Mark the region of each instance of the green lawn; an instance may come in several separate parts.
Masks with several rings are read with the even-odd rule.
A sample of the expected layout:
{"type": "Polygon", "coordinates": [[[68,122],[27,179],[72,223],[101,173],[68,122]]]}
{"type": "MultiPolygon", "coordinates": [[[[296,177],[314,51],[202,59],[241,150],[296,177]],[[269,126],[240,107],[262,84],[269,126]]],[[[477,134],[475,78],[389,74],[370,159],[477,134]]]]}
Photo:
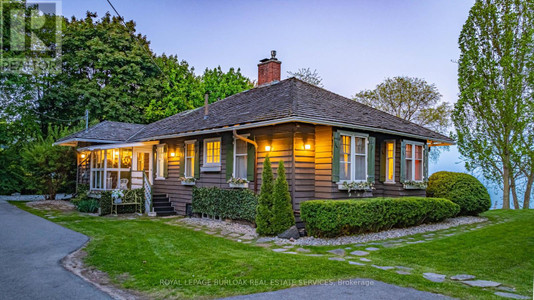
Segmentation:
{"type": "MultiPolygon", "coordinates": [[[[466,299],[498,299],[493,294],[494,290],[471,288],[455,282],[434,283],[422,278],[421,272],[433,272],[451,275],[462,273],[475,275],[481,279],[495,280],[517,288],[518,293],[531,296],[534,267],[534,211],[494,211],[484,214],[493,222],[485,228],[463,232],[468,226],[460,227],[456,236],[440,238],[423,244],[416,244],[395,248],[382,249],[369,255],[374,264],[394,266],[398,265],[414,267],[414,275],[402,275],[369,267],[350,265],[346,262],[331,261],[324,257],[311,257],[278,253],[259,247],[205,234],[183,227],[166,224],[170,219],[156,219],[142,218],[131,220],[86,216],[75,213],[45,212],[26,207],[24,203],[14,202],[16,206],[41,216],[48,214],[56,217],[50,220],[92,237],[87,249],[86,263],[108,273],[114,282],[124,287],[138,290],[158,298],[170,297],[177,298],[205,297],[210,298],[267,291],[311,283],[315,280],[330,280],[354,278],[369,278],[466,299]],[[494,224],[500,220],[506,220],[501,224],[494,224]]],[[[312,247],[312,252],[325,252],[333,247],[312,247]]]]}

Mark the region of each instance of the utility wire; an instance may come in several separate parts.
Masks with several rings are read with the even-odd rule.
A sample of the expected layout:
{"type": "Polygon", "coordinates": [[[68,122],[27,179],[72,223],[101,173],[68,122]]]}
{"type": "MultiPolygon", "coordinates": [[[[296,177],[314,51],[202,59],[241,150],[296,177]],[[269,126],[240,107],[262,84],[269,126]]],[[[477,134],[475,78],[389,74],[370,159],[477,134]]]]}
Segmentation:
{"type": "Polygon", "coordinates": [[[159,66],[155,61],[153,57],[148,51],[139,41],[128,29],[128,27],[127,27],[123,17],[121,16],[117,10],[113,5],[110,0],[106,0],[119,18],[122,23],[126,28],[128,31],[132,36],[137,43],[145,52],[149,57],[154,64],[161,73],[161,74],[169,79],[159,66]]]}

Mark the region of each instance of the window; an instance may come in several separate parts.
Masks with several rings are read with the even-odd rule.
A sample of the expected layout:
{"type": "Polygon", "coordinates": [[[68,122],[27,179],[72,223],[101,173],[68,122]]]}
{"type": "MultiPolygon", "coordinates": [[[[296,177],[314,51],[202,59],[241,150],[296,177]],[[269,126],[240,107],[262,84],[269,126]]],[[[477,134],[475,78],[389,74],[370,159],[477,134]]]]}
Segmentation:
{"type": "Polygon", "coordinates": [[[367,138],[359,135],[347,133],[341,133],[340,158],[340,181],[367,181],[367,138]]]}
{"type": "Polygon", "coordinates": [[[406,168],[405,179],[408,181],[423,181],[423,145],[419,143],[406,143],[405,170],[406,168]]]}
{"type": "Polygon", "coordinates": [[[165,146],[166,145],[162,144],[161,145],[157,145],[156,152],[156,179],[164,179],[165,177],[164,171],[165,169],[165,158],[166,154],[165,150],[165,146]]]}
{"type": "Polygon", "coordinates": [[[233,178],[247,179],[247,151],[248,147],[247,142],[240,139],[234,139],[234,171],[233,178]]]}
{"type": "Polygon", "coordinates": [[[185,160],[185,170],[184,175],[186,178],[190,178],[194,177],[195,153],[195,141],[186,141],[185,144],[184,156],[185,160]]]}
{"type": "Polygon", "coordinates": [[[118,149],[96,150],[92,152],[91,173],[91,189],[96,190],[127,189],[131,186],[130,177],[132,158],[132,148],[123,148],[118,149]]]}
{"type": "Polygon", "coordinates": [[[395,151],[395,142],[393,141],[386,141],[385,146],[386,144],[386,150],[385,148],[386,154],[386,182],[395,182],[395,151]]]}
{"type": "Polygon", "coordinates": [[[205,139],[204,142],[204,166],[219,166],[220,164],[221,150],[221,140],[220,138],[216,138],[214,139],[205,139]]]}

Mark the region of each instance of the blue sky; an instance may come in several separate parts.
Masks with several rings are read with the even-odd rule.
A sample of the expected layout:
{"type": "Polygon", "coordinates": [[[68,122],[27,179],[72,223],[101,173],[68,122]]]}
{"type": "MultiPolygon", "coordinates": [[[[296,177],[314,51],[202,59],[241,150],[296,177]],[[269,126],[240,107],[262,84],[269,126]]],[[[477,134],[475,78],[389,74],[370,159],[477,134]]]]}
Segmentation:
{"type": "MultiPolygon", "coordinates": [[[[283,78],[287,77],[287,71],[293,71],[305,67],[316,69],[323,79],[324,88],[348,97],[363,89],[371,89],[388,77],[403,75],[423,78],[430,83],[435,83],[446,102],[456,103],[458,93],[457,80],[457,65],[453,62],[459,57],[458,36],[474,1],[458,0],[354,1],[175,1],[140,1],[112,0],[113,5],[126,20],[134,20],[140,33],[146,35],[151,42],[151,47],[156,53],[177,54],[180,59],[185,59],[200,73],[207,67],[212,68],[220,65],[224,69],[239,67],[245,76],[256,80],[258,60],[270,56],[270,50],[277,50],[277,56],[282,62],[283,78]]],[[[112,9],[105,0],[90,1],[70,0],[61,2],[64,16],[84,17],[87,11],[97,12],[101,16],[112,9]]],[[[430,173],[441,170],[465,171],[455,146],[450,151],[442,154],[439,161],[430,166],[430,173]]],[[[499,199],[498,195],[491,189],[493,199],[499,199]]]]}

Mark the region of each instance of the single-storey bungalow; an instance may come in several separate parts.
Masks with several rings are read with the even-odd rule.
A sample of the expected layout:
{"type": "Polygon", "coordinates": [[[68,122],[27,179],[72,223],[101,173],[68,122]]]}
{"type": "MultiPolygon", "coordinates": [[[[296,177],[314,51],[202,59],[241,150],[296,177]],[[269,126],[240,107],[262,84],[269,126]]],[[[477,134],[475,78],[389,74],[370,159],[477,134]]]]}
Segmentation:
{"type": "Polygon", "coordinates": [[[78,147],[78,183],[88,184],[93,191],[150,187],[154,196],[154,206],[158,215],[176,214],[185,215],[190,211],[193,187],[247,188],[257,192],[260,186],[263,161],[268,154],[275,170],[279,161],[284,160],[294,211],[298,213],[301,202],[312,199],[341,199],[350,197],[411,196],[424,196],[428,171],[428,155],[430,147],[454,144],[451,138],[295,78],[281,80],[281,63],[273,53],[271,58],[261,60],[258,66],[258,83],[256,87],[199,108],[183,112],[147,125],[133,124],[105,121],[59,140],[55,144],[78,147]]]}

